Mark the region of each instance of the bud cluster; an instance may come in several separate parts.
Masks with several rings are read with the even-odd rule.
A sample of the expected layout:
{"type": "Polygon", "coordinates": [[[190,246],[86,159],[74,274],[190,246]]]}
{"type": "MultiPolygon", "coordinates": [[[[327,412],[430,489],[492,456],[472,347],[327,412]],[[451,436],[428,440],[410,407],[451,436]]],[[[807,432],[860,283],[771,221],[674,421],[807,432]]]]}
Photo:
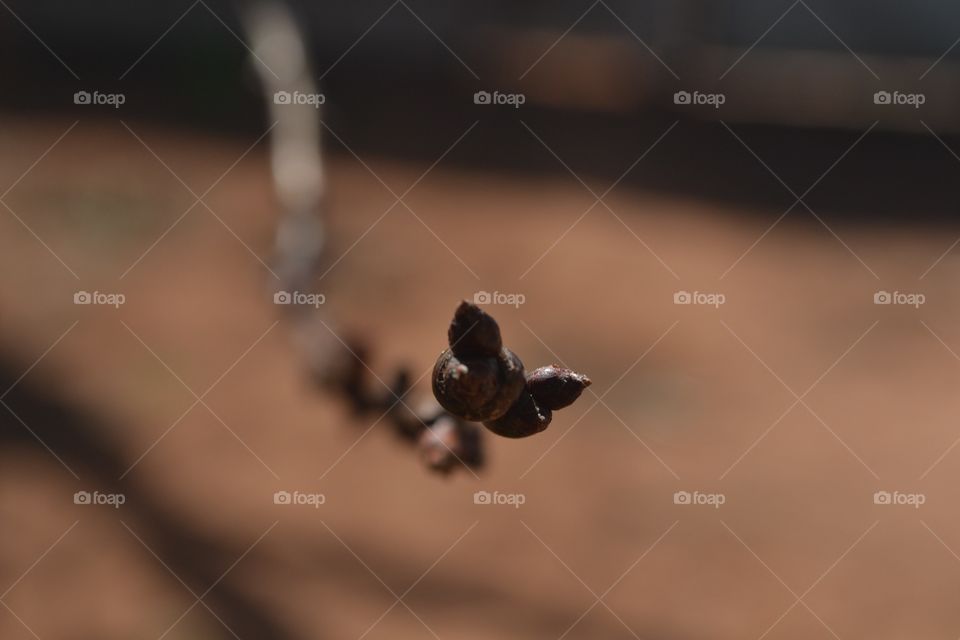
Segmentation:
{"type": "Polygon", "coordinates": [[[474,304],[465,301],[457,308],[448,332],[449,347],[440,354],[433,371],[433,393],[442,407],[461,420],[482,422],[487,429],[503,437],[520,438],[544,431],[552,420],[552,412],[571,405],[592,382],[586,376],[556,365],[541,367],[525,374],[523,363],[513,352],[503,346],[499,326],[491,316],[474,304]]]}

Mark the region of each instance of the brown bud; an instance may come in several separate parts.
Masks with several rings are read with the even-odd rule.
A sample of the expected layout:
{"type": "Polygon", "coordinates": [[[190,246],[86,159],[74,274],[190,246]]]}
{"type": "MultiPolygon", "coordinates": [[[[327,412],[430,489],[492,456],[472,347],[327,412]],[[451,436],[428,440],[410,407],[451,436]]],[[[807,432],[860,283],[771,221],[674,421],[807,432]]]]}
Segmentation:
{"type": "Polygon", "coordinates": [[[424,427],[425,421],[407,404],[410,400],[403,400],[411,387],[411,375],[409,369],[401,366],[394,375],[394,380],[389,390],[385,392],[381,402],[381,408],[387,410],[396,432],[400,437],[407,440],[416,441],[424,427]]]}
{"type": "Polygon", "coordinates": [[[524,391],[516,402],[505,415],[495,420],[483,422],[484,426],[498,435],[510,438],[521,438],[530,436],[545,430],[550,423],[552,418],[552,412],[549,408],[538,406],[537,402],[529,392],[524,391]]]}
{"type": "Polygon", "coordinates": [[[586,376],[556,365],[551,365],[538,368],[527,375],[527,389],[539,405],[554,410],[558,410],[573,404],[580,396],[584,389],[590,386],[592,382],[586,376]]]}
{"type": "Polygon", "coordinates": [[[369,357],[369,349],[365,342],[349,337],[345,345],[338,342],[329,346],[329,352],[325,352],[322,362],[318,363],[313,372],[314,379],[318,385],[342,394],[347,399],[355,413],[359,414],[380,406],[380,399],[368,391],[369,373],[364,363],[369,357]]]}
{"type": "Polygon", "coordinates": [[[494,357],[484,356],[458,357],[449,349],[445,350],[438,359],[433,371],[432,384],[435,397],[446,410],[463,419],[473,421],[493,420],[505,414],[523,391],[526,383],[523,366],[518,357],[505,347],[494,357]]]}
{"type": "Polygon", "coordinates": [[[456,310],[448,331],[448,342],[454,354],[461,357],[473,356],[477,357],[482,356],[494,357],[500,352],[503,345],[498,324],[491,316],[472,303],[463,300],[456,310]]]}
{"type": "Polygon", "coordinates": [[[455,417],[462,420],[483,422],[484,426],[498,435],[513,438],[527,437],[546,429],[552,418],[552,411],[571,405],[592,382],[585,376],[555,365],[538,369],[524,377],[522,361],[503,345],[497,322],[477,306],[465,301],[458,306],[448,332],[450,348],[440,354],[433,371],[433,391],[438,402],[455,417]]]}
{"type": "Polygon", "coordinates": [[[482,458],[478,428],[449,415],[444,415],[437,418],[432,425],[421,433],[418,446],[422,458],[431,469],[447,474],[457,465],[461,463],[469,467],[478,467],[482,465],[482,458]]]}

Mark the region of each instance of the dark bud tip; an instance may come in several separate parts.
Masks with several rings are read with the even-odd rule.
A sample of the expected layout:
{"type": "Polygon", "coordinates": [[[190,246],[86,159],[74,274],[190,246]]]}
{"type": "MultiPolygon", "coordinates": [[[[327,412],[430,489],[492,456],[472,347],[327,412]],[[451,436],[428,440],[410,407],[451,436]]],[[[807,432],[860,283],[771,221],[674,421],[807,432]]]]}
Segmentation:
{"type": "Polygon", "coordinates": [[[496,356],[502,348],[502,341],[499,326],[493,318],[474,304],[464,301],[458,306],[449,328],[448,339],[452,352],[460,357],[496,356]]]}
{"type": "Polygon", "coordinates": [[[524,391],[516,402],[505,415],[495,420],[483,422],[486,428],[498,435],[510,438],[521,438],[530,436],[545,430],[552,420],[552,410],[544,406],[540,406],[529,392],[524,391]]]}
{"type": "Polygon", "coordinates": [[[591,380],[586,376],[556,365],[551,365],[538,368],[527,375],[527,389],[539,405],[554,410],[558,410],[573,404],[580,396],[584,389],[590,386],[591,380]]]}

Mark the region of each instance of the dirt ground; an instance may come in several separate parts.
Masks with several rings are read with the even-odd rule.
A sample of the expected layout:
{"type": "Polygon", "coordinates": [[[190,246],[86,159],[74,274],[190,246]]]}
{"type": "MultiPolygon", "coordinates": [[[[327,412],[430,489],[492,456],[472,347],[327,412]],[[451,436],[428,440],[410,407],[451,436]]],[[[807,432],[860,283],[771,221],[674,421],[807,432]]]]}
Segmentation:
{"type": "MultiPolygon", "coordinates": [[[[376,175],[400,195],[430,167],[343,154],[331,165],[331,268],[318,286],[337,325],[369,335],[377,347],[370,367],[382,373],[401,361],[426,374],[442,344],[455,303],[480,291],[524,294],[524,305],[492,307],[508,343],[530,366],[560,361],[591,375],[594,392],[559,414],[545,433],[519,442],[488,437],[489,466],[477,476],[434,477],[389,433],[309,385],[300,355],[271,298],[269,260],[277,216],[263,143],[200,136],[133,123],[82,121],[33,166],[72,122],[4,119],[0,186],[7,209],[0,208],[0,327],[4,350],[17,366],[5,402],[16,413],[26,389],[57,398],[96,421],[140,489],[121,506],[74,505],[74,492],[104,490],[96,476],[71,464],[72,452],[11,445],[1,453],[0,637],[12,639],[255,638],[225,627],[230,607],[263,611],[294,638],[956,638],[960,633],[959,451],[960,301],[954,294],[960,256],[953,232],[820,223],[800,206],[768,231],[784,210],[739,211],[702,201],[617,187],[595,208],[593,195],[563,170],[549,178],[484,174],[437,165],[398,206],[376,175]],[[207,572],[178,578],[205,559],[172,561],[199,534],[224,547],[207,572]],[[121,307],[72,304],[79,290],[125,294],[121,307]],[[324,494],[320,507],[273,504],[277,490],[324,494]],[[166,540],[136,501],[149,501],[178,524],[166,540]],[[722,306],[673,304],[677,291],[723,294],[722,306]],[[477,490],[524,495],[520,506],[474,504],[477,490]],[[925,294],[922,306],[875,304],[880,291],[925,294]],[[721,505],[674,503],[680,491],[721,505]],[[916,504],[875,504],[878,490],[898,499],[916,504]]],[[[2,427],[22,435],[32,427],[7,416],[2,427]]],[[[610,185],[586,179],[599,194],[610,185]]]]}

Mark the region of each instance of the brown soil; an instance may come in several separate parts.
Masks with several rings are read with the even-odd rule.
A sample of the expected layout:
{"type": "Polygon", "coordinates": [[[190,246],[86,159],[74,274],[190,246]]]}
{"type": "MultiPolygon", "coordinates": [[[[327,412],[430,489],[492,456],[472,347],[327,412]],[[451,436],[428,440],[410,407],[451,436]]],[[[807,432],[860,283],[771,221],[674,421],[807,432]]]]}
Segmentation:
{"type": "MultiPolygon", "coordinates": [[[[955,637],[959,634],[960,522],[955,510],[960,463],[958,413],[960,306],[954,292],[960,249],[919,278],[955,240],[951,233],[821,224],[798,206],[725,276],[719,278],[783,212],[726,210],[707,202],[618,189],[589,213],[524,277],[519,277],[594,203],[591,195],[568,174],[542,180],[435,168],[405,200],[374,225],[394,198],[358,161],[342,156],[332,166],[331,261],[346,253],[319,285],[338,327],[360,331],[374,340],[376,372],[404,361],[425,374],[444,343],[447,322],[458,300],[481,290],[524,294],[525,305],[493,307],[508,345],[530,366],[561,361],[591,375],[594,392],[558,414],[547,432],[522,441],[487,438],[490,465],[477,479],[463,472],[448,480],[430,475],[389,431],[352,418],[344,405],[310,387],[294,344],[271,301],[270,276],[251,251],[267,262],[277,215],[262,145],[252,150],[203,200],[186,215],[124,278],[119,278],[193,202],[193,196],[121,124],[82,121],[3,198],[46,247],[8,211],[0,208],[0,331],[21,373],[77,322],[7,397],[14,410],[21,387],[62,399],[97,419],[129,465],[149,450],[127,476],[167,513],[226,549],[214,579],[243,556],[211,594],[228,586],[300,638],[459,638],[559,638],[590,638],[848,638],[955,637]],[[275,490],[322,492],[327,502],[318,508],[273,505],[275,490]],[[126,294],[120,309],[72,304],[79,289],[126,294]],[[925,293],[921,308],[872,304],[879,289],[925,293]],[[673,305],[673,293],[679,290],[724,293],[722,307],[673,305]],[[525,494],[522,507],[474,505],[476,490],[525,494]],[[877,490],[925,494],[923,507],[874,505],[877,490]],[[675,491],[724,494],[721,508],[673,504],[675,491]],[[215,387],[164,436],[196,399],[215,387]]],[[[0,637],[11,638],[158,638],[197,599],[130,532],[157,550],[165,543],[136,507],[74,506],[73,492],[98,489],[95,478],[79,468],[77,481],[45,449],[10,446],[0,465],[2,590],[28,572],[1,600],[0,637]],[[75,522],[79,522],[34,568],[30,566],[75,522]]],[[[194,192],[201,194],[242,154],[250,141],[205,139],[131,122],[131,127],[194,192]]],[[[71,123],[5,119],[0,185],[11,185],[71,123]]],[[[168,632],[168,639],[231,637],[216,617],[198,604],[168,632]]],[[[394,190],[402,194],[427,168],[374,157],[363,160],[394,190]]],[[[197,597],[212,587],[185,579],[197,597]]]]}

